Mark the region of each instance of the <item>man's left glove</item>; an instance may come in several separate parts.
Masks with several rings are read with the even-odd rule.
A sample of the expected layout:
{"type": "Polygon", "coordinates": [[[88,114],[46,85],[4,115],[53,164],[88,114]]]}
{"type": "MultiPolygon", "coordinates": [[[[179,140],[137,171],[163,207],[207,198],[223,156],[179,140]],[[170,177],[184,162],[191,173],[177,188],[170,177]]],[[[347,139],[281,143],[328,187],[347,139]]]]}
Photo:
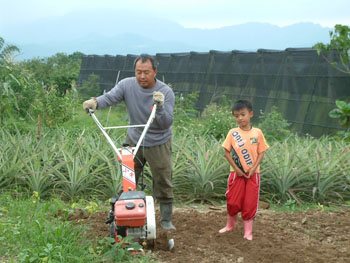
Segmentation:
{"type": "Polygon", "coordinates": [[[96,110],[97,106],[97,102],[96,98],[92,98],[92,99],[84,101],[83,104],[83,109],[88,113],[89,113],[89,109],[93,110],[94,111],[96,110]]]}
{"type": "Polygon", "coordinates": [[[162,106],[164,103],[164,95],[163,93],[158,91],[154,91],[153,94],[153,100],[155,104],[156,102],[157,106],[162,106]]]}

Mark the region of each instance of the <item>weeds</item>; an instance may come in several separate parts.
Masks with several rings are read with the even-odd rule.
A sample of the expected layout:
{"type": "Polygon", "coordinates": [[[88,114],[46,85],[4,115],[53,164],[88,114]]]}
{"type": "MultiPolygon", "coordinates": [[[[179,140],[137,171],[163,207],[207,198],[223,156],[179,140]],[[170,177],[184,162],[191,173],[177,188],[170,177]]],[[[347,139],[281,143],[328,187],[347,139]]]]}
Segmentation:
{"type": "MultiPolygon", "coordinates": [[[[132,242],[130,239],[125,239],[126,242],[116,243],[109,238],[103,239],[96,237],[88,236],[89,230],[88,225],[78,225],[68,221],[64,213],[60,215],[59,211],[71,211],[70,203],[63,203],[60,199],[41,200],[39,194],[34,192],[32,196],[23,198],[17,197],[13,197],[14,192],[8,192],[0,194],[0,247],[1,259],[6,259],[6,262],[82,262],[151,262],[150,256],[141,254],[134,256],[124,247],[127,242],[130,246],[137,250],[140,248],[140,244],[132,242]]],[[[93,202],[89,202],[85,209],[93,209],[95,212],[97,204],[93,202]]]]}

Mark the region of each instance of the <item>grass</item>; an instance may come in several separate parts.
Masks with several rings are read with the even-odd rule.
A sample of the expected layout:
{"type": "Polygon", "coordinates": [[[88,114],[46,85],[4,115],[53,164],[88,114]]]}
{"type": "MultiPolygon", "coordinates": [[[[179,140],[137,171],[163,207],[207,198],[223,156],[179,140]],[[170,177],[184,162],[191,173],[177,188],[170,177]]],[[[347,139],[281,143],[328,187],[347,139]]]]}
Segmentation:
{"type": "Polygon", "coordinates": [[[279,212],[287,212],[291,213],[310,210],[318,210],[322,212],[326,212],[339,211],[344,208],[343,207],[333,204],[325,205],[318,203],[308,203],[298,204],[294,199],[290,199],[285,202],[280,204],[274,203],[270,203],[270,208],[272,211],[279,212]]]}
{"type": "Polygon", "coordinates": [[[54,216],[58,214],[58,209],[64,209],[64,204],[57,200],[48,202],[41,202],[37,197],[27,198],[18,197],[14,198],[10,195],[4,194],[1,197],[1,222],[0,226],[1,240],[2,245],[0,249],[0,254],[10,262],[81,262],[85,261],[92,262],[95,256],[87,252],[93,244],[91,240],[84,238],[85,234],[87,230],[82,226],[78,227],[73,225],[66,221],[62,221],[54,216]]]}
{"type": "MultiPolygon", "coordinates": [[[[86,236],[89,230],[87,226],[74,224],[67,220],[67,216],[72,209],[70,204],[62,202],[60,199],[40,200],[39,196],[35,193],[31,196],[26,196],[20,195],[16,192],[9,192],[0,194],[0,262],[7,262],[85,262],[150,262],[151,258],[147,254],[144,256],[133,256],[118,245],[111,245],[109,238],[98,240],[86,236]],[[60,216],[59,211],[67,211],[60,216]]],[[[94,202],[89,202],[85,209],[97,208],[94,202]]]]}
{"type": "MultiPolygon", "coordinates": [[[[123,103],[116,106],[109,107],[102,110],[97,110],[95,113],[97,117],[100,121],[102,125],[107,126],[111,126],[124,125],[128,123],[128,117],[123,103]]],[[[77,129],[81,130],[86,129],[94,129],[92,130],[98,129],[96,125],[93,121],[89,114],[87,114],[82,108],[76,110],[76,114],[73,119],[65,123],[60,127],[70,129],[77,129]]]]}

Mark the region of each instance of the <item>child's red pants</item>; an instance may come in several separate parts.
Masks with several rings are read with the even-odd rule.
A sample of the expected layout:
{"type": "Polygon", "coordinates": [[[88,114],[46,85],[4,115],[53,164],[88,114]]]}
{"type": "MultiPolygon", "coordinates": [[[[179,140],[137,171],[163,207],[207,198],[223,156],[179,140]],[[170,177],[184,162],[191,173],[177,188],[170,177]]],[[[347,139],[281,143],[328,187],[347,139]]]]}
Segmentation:
{"type": "Polygon", "coordinates": [[[230,172],[228,180],[228,185],[226,193],[227,203],[227,211],[229,215],[233,216],[240,212],[243,220],[247,220],[254,219],[256,215],[258,208],[259,195],[260,185],[260,174],[256,173],[252,176],[250,178],[240,177],[234,172],[230,172]]]}

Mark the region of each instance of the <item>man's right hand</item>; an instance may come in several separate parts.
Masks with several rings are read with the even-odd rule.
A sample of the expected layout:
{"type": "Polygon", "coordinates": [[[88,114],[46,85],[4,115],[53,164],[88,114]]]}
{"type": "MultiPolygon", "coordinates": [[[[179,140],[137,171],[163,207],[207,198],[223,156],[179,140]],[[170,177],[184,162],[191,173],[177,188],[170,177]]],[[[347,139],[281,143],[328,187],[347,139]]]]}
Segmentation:
{"type": "Polygon", "coordinates": [[[89,109],[93,110],[94,111],[96,110],[97,106],[97,102],[96,98],[92,98],[92,99],[84,101],[83,105],[83,109],[88,113],[89,113],[89,109]]]}

